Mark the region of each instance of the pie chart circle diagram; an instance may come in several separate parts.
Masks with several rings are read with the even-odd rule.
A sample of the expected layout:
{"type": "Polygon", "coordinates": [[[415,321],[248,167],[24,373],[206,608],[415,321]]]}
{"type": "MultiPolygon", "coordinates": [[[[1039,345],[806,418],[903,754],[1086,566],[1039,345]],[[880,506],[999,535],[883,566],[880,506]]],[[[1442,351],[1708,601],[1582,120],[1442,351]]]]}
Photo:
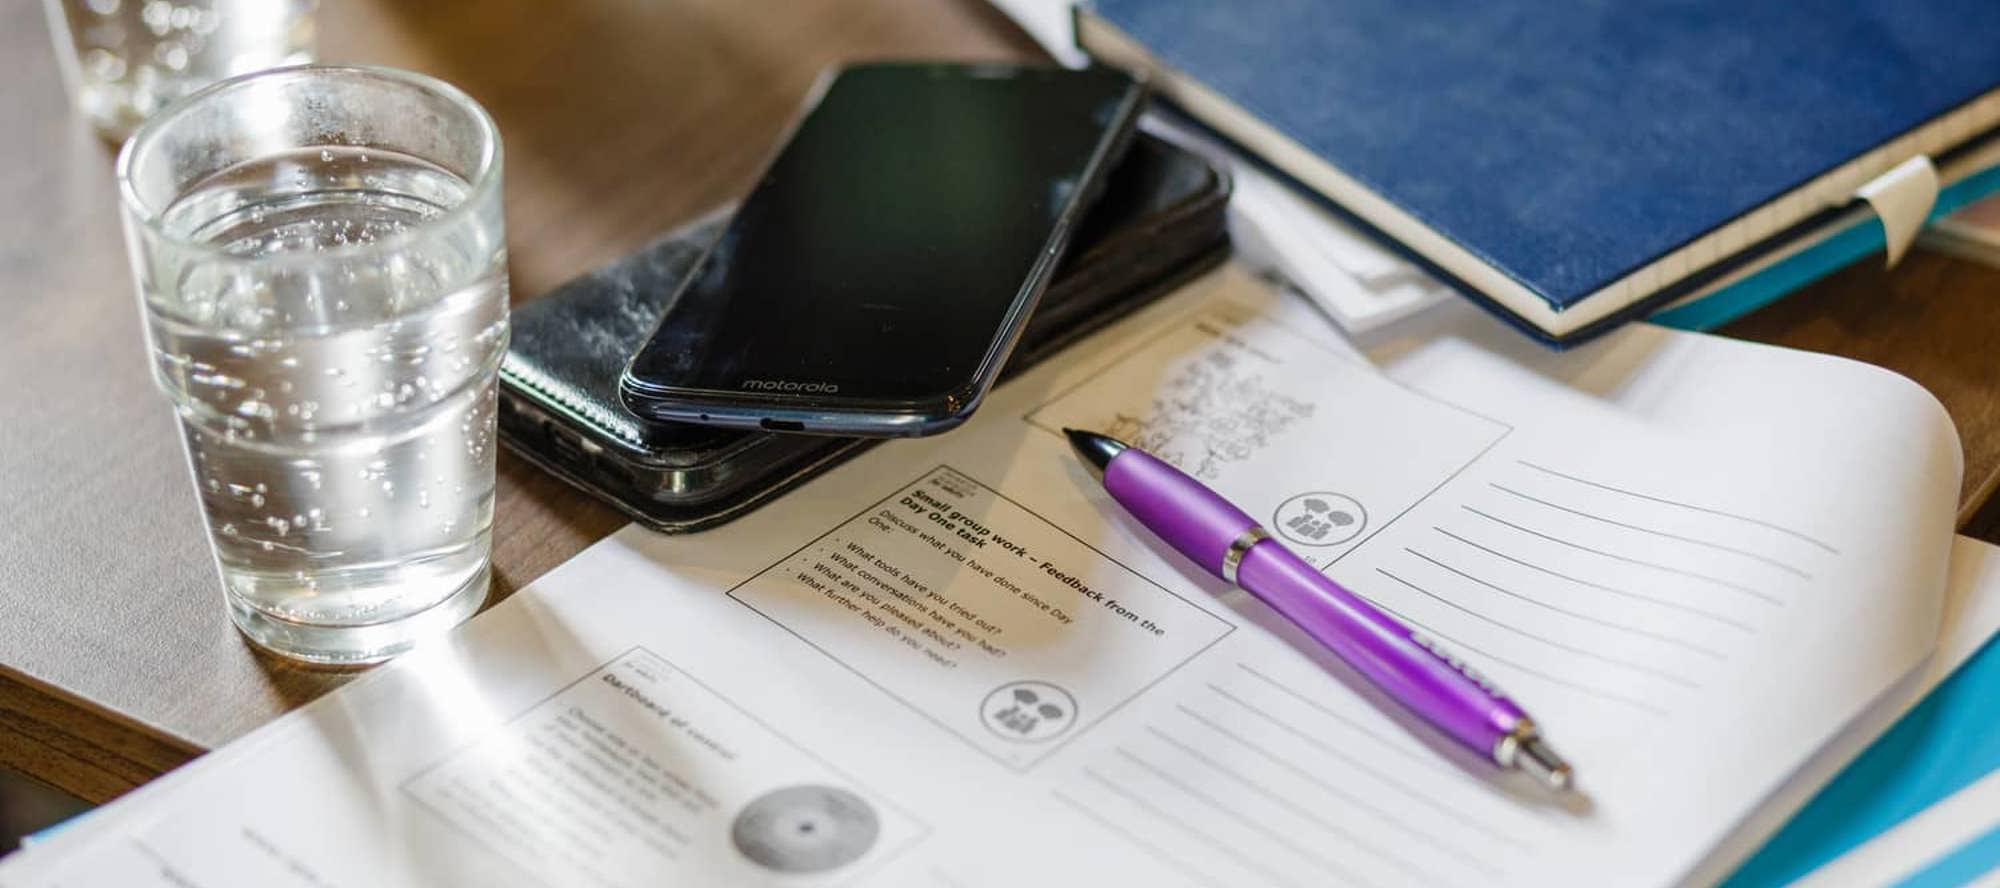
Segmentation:
{"type": "Polygon", "coordinates": [[[877,842],[882,828],[877,813],[865,799],[847,789],[818,785],[795,785],[774,790],[752,800],[737,815],[730,830],[733,844],[747,859],[764,868],[783,873],[816,873],[834,869],[862,858],[877,842]]]}

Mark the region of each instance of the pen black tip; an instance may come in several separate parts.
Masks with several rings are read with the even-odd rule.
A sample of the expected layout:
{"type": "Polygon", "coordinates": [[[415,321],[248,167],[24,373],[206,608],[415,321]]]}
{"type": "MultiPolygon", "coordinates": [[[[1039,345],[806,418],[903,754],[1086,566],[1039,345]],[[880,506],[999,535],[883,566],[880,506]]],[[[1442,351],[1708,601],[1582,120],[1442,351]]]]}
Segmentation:
{"type": "Polygon", "coordinates": [[[1126,449],[1127,445],[1113,438],[1092,432],[1065,427],[1064,432],[1078,456],[1085,461],[1095,475],[1101,479],[1106,468],[1114,457],[1126,449]]]}

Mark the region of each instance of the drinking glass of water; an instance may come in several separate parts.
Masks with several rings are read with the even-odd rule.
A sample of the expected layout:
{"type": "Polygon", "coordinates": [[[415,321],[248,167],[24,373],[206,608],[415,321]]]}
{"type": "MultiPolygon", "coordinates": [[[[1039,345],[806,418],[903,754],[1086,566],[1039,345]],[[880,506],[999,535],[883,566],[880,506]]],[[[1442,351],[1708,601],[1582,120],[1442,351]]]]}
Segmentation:
{"type": "Polygon", "coordinates": [[[318,0],[44,0],[57,55],[75,106],[103,136],[120,141],[144,119],[167,104],[219,79],[263,69],[312,61],[318,0]]]}
{"type": "Polygon", "coordinates": [[[508,338],[508,294],[501,201],[502,147],[492,118],[462,91],[421,74],[379,68],[303,66],[266,71],[216,83],[151,117],[124,146],[117,167],[128,244],[156,379],[176,409],[232,620],[255,643],[299,660],[358,665],[385,659],[473,614],[487,595],[494,486],[496,373],[508,338]]]}

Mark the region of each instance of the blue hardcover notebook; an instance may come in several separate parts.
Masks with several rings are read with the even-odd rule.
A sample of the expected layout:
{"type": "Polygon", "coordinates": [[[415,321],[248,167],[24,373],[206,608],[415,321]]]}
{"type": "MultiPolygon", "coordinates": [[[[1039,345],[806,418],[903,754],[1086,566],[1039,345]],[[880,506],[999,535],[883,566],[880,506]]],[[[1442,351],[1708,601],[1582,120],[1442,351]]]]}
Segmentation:
{"type": "Polygon", "coordinates": [[[1312,190],[1485,305],[1548,342],[1575,342],[1699,289],[1745,263],[1811,236],[1843,214],[1862,185],[1917,154],[1943,163],[1995,137],[2000,120],[2000,41],[1972,36],[2000,34],[2000,4],[1989,0],[1822,0],[1753,4],[1708,0],[1543,0],[1532,3],[1430,2],[1422,0],[1098,0],[1078,12],[1078,42],[1097,59],[1145,73],[1170,100],[1312,190]]]}

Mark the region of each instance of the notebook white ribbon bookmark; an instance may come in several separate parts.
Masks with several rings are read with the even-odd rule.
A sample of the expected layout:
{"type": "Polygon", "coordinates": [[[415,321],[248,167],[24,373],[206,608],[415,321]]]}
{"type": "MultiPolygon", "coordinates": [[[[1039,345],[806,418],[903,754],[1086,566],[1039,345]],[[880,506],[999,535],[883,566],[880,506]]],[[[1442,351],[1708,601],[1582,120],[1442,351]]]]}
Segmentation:
{"type": "Polygon", "coordinates": [[[1936,201],[1939,186],[1936,171],[1929,156],[1916,155],[1858,188],[1856,196],[1869,203],[1882,222],[1885,234],[1886,265],[1892,267],[1899,261],[1920,232],[1936,201]]]}

